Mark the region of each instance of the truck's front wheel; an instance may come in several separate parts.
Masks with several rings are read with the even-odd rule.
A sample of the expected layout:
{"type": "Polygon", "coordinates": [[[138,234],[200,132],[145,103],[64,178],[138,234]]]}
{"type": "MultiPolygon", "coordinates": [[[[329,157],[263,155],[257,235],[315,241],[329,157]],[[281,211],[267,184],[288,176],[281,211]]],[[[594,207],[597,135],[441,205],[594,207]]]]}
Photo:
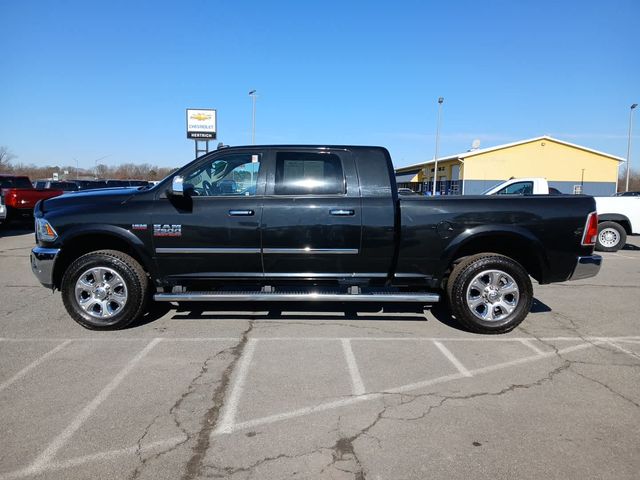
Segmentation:
{"type": "Polygon", "coordinates": [[[486,253],[467,257],[455,266],[449,278],[447,286],[447,296],[450,307],[457,320],[469,330],[481,333],[494,334],[508,332],[522,322],[529,312],[533,299],[533,288],[528,274],[519,263],[508,257],[498,254],[486,253]]]}
{"type": "Polygon", "coordinates": [[[61,290],[64,305],[70,316],[83,327],[96,330],[103,329],[118,329],[126,327],[143,313],[147,297],[148,281],[146,274],[140,264],[130,256],[118,251],[102,250],[82,255],[67,268],[62,280],[61,290]]]}

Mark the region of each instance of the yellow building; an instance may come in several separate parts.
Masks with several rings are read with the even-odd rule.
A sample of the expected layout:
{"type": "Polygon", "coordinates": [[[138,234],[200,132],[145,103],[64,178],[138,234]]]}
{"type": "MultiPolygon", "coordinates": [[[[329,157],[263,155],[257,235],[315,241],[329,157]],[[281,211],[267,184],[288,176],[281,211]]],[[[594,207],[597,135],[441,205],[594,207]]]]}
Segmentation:
{"type": "MultiPolygon", "coordinates": [[[[437,191],[450,194],[479,194],[493,186],[510,178],[539,177],[546,178],[550,186],[555,187],[563,193],[577,193],[581,190],[588,195],[610,195],[616,192],[619,164],[625,160],[616,156],[546,136],[475,150],[440,158],[438,162],[437,181],[437,191]]],[[[435,170],[434,160],[396,169],[396,181],[403,186],[409,182],[429,183],[433,181],[435,170]]],[[[426,191],[430,190],[432,186],[426,185],[426,191]]],[[[424,184],[420,189],[425,190],[424,184]]]]}

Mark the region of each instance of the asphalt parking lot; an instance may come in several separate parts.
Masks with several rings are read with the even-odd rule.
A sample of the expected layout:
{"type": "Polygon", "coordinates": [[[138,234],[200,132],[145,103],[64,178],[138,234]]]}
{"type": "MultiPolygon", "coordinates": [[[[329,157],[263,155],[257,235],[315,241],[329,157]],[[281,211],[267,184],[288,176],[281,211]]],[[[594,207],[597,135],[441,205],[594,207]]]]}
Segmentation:
{"type": "Polygon", "coordinates": [[[458,330],[444,311],[357,312],[333,306],[320,308],[308,305],[252,306],[260,311],[247,311],[247,305],[185,305],[155,310],[141,325],[119,332],[87,332],[66,315],[59,295],[38,286],[27,261],[34,236],[25,230],[3,230],[0,238],[0,480],[19,478],[76,479],[94,478],[369,479],[477,478],[496,479],[585,478],[638,479],[640,466],[640,237],[631,237],[625,250],[607,255],[600,276],[583,281],[535,288],[536,302],[528,319],[516,330],[504,336],[480,336],[458,330]]]}

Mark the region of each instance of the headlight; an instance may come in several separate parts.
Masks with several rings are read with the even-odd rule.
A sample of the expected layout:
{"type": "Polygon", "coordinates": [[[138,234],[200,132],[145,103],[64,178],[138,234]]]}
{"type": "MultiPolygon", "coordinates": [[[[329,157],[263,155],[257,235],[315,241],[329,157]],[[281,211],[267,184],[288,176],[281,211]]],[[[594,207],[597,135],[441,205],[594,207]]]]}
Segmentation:
{"type": "Polygon", "coordinates": [[[50,224],[46,219],[42,218],[36,218],[36,236],[38,240],[50,242],[57,240],[58,235],[54,228],[50,224]]]}

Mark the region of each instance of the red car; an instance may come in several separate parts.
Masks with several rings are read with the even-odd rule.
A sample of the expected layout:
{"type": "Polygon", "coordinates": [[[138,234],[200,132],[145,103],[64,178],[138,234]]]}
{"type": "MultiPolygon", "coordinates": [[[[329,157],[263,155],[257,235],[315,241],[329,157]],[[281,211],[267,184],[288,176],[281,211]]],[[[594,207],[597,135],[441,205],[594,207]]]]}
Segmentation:
{"type": "Polygon", "coordinates": [[[33,209],[35,205],[39,200],[51,198],[63,194],[62,190],[55,189],[47,190],[36,190],[27,176],[5,175],[0,175],[0,189],[7,211],[6,223],[18,217],[33,215],[33,209]]]}

